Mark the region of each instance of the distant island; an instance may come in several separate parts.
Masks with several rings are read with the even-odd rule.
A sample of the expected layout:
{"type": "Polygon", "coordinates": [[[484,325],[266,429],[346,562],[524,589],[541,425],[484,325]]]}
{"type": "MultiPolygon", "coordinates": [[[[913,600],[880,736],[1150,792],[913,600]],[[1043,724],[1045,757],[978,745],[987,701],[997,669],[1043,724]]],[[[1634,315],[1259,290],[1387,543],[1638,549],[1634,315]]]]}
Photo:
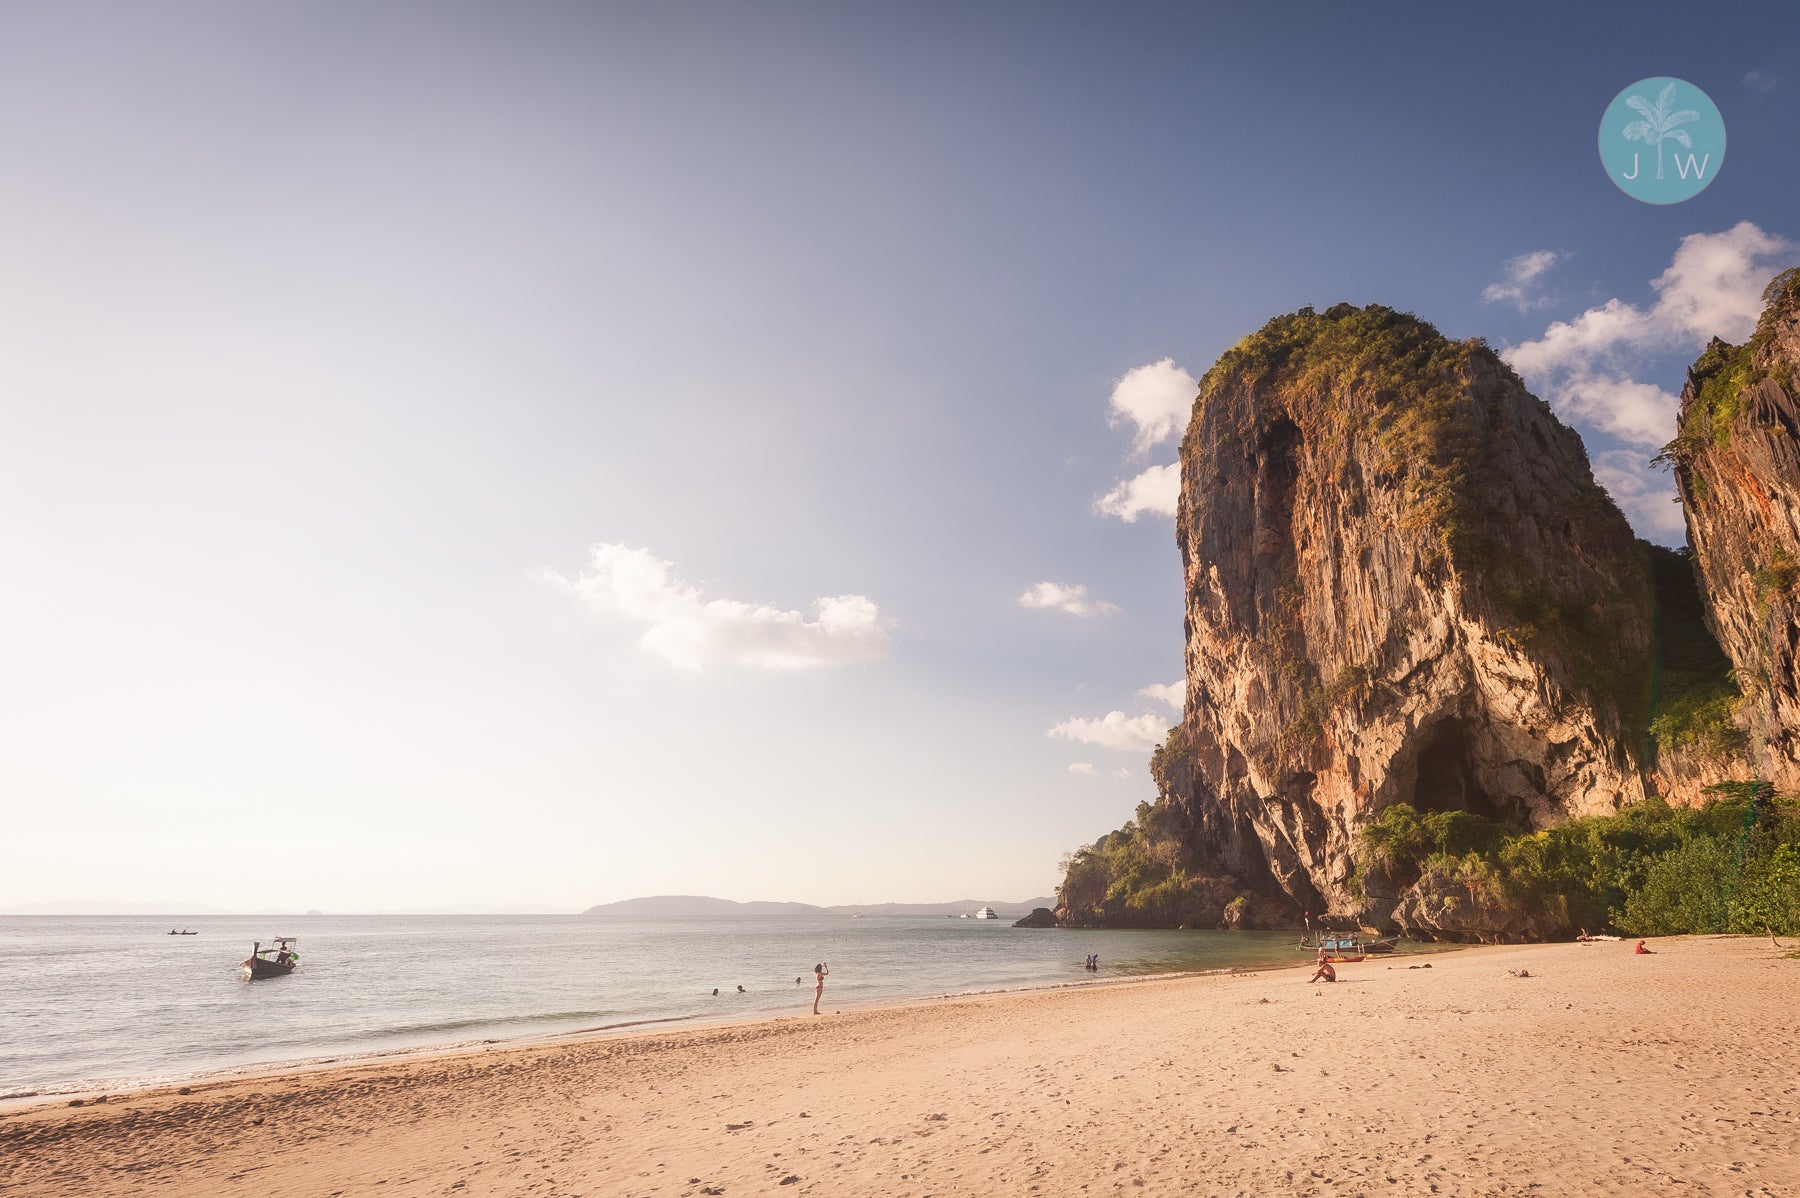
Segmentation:
{"type": "Polygon", "coordinates": [[[1020,901],[969,899],[937,903],[885,903],[862,905],[819,906],[805,903],[760,901],[742,902],[704,896],[664,895],[637,898],[591,907],[582,913],[589,916],[614,917],[673,918],[779,914],[794,915],[950,915],[971,914],[983,906],[992,907],[999,916],[1022,916],[1039,907],[1054,908],[1056,900],[1049,896],[1020,901]]]}

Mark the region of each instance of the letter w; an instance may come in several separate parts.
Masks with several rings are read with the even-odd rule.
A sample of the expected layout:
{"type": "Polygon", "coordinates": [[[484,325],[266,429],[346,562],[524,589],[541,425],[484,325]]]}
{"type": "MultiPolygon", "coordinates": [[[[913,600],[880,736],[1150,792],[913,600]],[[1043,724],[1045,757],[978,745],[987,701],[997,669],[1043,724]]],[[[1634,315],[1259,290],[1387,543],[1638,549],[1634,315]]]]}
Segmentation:
{"type": "Polygon", "coordinates": [[[1688,178],[1690,169],[1694,172],[1694,179],[1703,179],[1705,170],[1710,160],[1710,154],[1705,155],[1696,167],[1694,156],[1690,154],[1686,158],[1685,163],[1680,155],[1675,155],[1679,177],[1684,180],[1688,178]]]}

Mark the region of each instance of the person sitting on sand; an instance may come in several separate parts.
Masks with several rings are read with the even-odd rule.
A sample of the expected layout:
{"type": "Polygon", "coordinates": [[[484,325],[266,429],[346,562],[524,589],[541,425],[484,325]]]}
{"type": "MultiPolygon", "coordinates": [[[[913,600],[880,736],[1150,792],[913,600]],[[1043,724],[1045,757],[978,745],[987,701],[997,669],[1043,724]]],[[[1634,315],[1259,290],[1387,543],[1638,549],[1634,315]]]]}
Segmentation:
{"type": "Polygon", "coordinates": [[[1318,958],[1318,968],[1309,980],[1309,984],[1316,983],[1322,981],[1332,983],[1336,981],[1335,970],[1326,952],[1322,950],[1318,958]]]}
{"type": "Polygon", "coordinates": [[[826,963],[815,964],[815,996],[812,1014],[819,1014],[819,1004],[824,986],[824,980],[829,971],[826,963]]]}
{"type": "Polygon", "coordinates": [[[1640,940],[1634,948],[1634,954],[1643,955],[1651,955],[1654,950],[1649,950],[1646,946],[1645,941],[1640,940]]]}

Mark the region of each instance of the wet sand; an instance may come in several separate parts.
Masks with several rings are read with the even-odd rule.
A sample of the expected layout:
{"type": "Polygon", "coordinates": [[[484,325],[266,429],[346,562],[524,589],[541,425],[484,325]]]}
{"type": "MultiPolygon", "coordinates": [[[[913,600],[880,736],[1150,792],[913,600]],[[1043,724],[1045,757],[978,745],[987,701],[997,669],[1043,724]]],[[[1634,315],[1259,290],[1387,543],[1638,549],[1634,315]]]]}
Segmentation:
{"type": "Polygon", "coordinates": [[[809,1016],[811,988],[789,1019],[409,1058],[110,1096],[103,1105],[48,1104],[0,1113],[0,1195],[568,1195],[1090,1195],[1099,1194],[1800,1195],[1799,960],[1785,958],[1764,939],[1683,938],[1654,942],[1655,956],[1632,956],[1630,943],[1491,948],[1340,966],[1338,985],[1308,986],[1306,969],[1140,982],[809,1016]]]}

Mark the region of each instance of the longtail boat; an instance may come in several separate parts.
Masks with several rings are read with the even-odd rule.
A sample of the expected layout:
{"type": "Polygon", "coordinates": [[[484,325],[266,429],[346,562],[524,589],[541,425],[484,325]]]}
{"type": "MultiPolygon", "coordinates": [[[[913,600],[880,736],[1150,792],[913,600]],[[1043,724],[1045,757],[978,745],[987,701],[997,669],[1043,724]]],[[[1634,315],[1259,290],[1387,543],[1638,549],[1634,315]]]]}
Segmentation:
{"type": "Polygon", "coordinates": [[[265,979],[292,973],[299,963],[299,954],[294,947],[297,937],[285,936],[275,938],[271,946],[264,949],[260,941],[254,942],[252,953],[240,964],[245,980],[265,979]]]}

